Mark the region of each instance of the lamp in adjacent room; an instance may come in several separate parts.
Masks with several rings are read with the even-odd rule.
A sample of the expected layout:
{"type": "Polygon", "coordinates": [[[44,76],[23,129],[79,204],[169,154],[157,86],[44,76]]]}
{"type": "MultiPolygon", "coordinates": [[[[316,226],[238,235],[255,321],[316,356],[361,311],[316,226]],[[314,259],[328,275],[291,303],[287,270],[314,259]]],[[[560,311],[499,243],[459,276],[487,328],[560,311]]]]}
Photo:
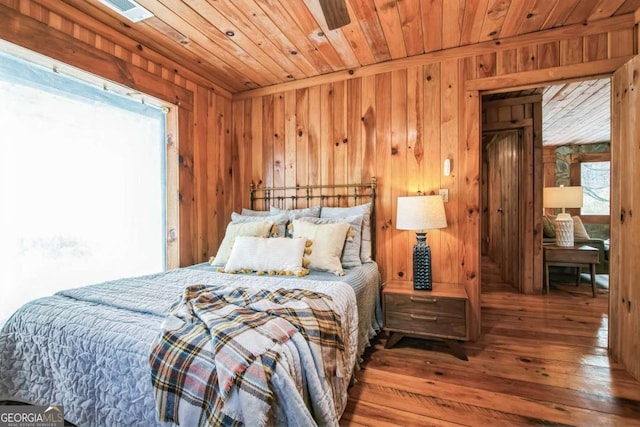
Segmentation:
{"type": "Polygon", "coordinates": [[[432,290],[431,250],[429,246],[426,242],[426,231],[432,229],[438,229],[447,227],[444,205],[442,196],[438,195],[432,195],[426,196],[421,195],[415,196],[398,197],[397,206],[396,228],[400,230],[416,230],[417,241],[413,249],[413,265],[414,289],[423,290],[432,290]]]}
{"type": "Polygon", "coordinates": [[[579,186],[544,187],[543,191],[543,206],[546,208],[562,208],[562,213],[558,214],[555,221],[556,241],[557,246],[567,247],[574,246],[574,225],[570,214],[565,213],[565,208],[581,208],[583,205],[583,188],[579,186]]]}

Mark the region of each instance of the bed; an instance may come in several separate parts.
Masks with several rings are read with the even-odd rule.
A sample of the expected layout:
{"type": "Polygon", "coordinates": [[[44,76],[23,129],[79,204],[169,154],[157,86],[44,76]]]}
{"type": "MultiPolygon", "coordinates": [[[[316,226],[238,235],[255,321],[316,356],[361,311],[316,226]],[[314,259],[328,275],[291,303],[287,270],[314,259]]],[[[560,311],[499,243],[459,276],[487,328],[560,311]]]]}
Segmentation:
{"type": "MultiPolygon", "coordinates": [[[[28,303],[14,314],[0,332],[0,400],[42,405],[64,405],[65,419],[78,425],[172,425],[177,413],[181,425],[214,424],[225,425],[239,419],[248,425],[336,425],[345,405],[348,384],[369,341],[381,328],[380,297],[380,277],[372,254],[358,265],[344,268],[344,275],[302,268],[310,273],[302,278],[282,271],[234,274],[210,263],[204,263],[159,274],[118,280],[65,291],[28,303]],[[217,309],[198,316],[210,328],[212,323],[228,324],[232,310],[226,302],[237,303],[239,293],[252,304],[259,305],[267,301],[269,313],[273,312],[274,301],[283,304],[283,311],[301,310],[321,302],[333,316],[334,335],[320,334],[315,340],[312,327],[300,336],[300,327],[268,351],[274,358],[260,357],[262,365],[270,367],[263,399],[258,391],[254,365],[219,365],[218,359],[208,361],[218,368],[216,376],[223,396],[208,406],[207,416],[194,392],[203,387],[213,388],[210,381],[196,381],[206,375],[196,375],[205,363],[192,368],[187,384],[191,389],[177,397],[163,389],[166,379],[156,365],[167,366],[167,360],[176,355],[167,353],[167,344],[180,329],[174,322],[191,327],[195,320],[182,317],[193,314],[199,306],[188,295],[198,295],[198,301],[225,300],[217,309]],[[340,352],[325,345],[311,345],[323,341],[331,343],[340,342],[340,352]],[[299,297],[293,302],[278,299],[284,294],[299,297]],[[236,373],[224,376],[225,369],[236,373]]],[[[252,189],[250,212],[261,205],[285,211],[291,221],[307,209],[298,204],[328,206],[326,218],[310,220],[320,224],[342,222],[338,218],[359,209],[362,197],[370,197],[370,222],[374,224],[375,180],[371,183],[343,187],[353,189],[352,194],[343,194],[338,186],[331,186],[329,196],[323,187],[252,189]]],[[[223,330],[225,339],[201,339],[221,353],[216,343],[227,342],[229,328],[223,330]]],[[[296,228],[286,227],[284,233],[295,239],[296,228]]],[[[249,341],[256,342],[254,328],[252,324],[248,333],[249,341]]],[[[309,224],[301,225],[307,217],[294,219],[301,231],[309,224]]],[[[369,244],[374,242],[375,227],[370,227],[369,244]]],[[[342,260],[347,261],[345,243],[342,260]]]]}

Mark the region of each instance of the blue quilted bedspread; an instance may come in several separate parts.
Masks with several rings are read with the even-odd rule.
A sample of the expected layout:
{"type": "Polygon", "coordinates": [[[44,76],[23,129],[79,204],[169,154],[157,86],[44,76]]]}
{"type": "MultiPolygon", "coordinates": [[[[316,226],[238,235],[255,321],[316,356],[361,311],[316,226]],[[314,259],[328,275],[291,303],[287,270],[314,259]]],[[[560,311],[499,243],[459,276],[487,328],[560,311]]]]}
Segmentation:
{"type": "MultiPolygon", "coordinates": [[[[150,348],[172,303],[187,285],[209,283],[212,277],[219,274],[197,268],[184,268],[160,274],[119,280],[66,291],[28,303],[12,316],[0,332],[0,400],[10,400],[42,405],[63,404],[66,419],[80,426],[91,425],[124,426],[158,426],[150,378],[149,357],[150,348]]],[[[368,295],[366,303],[359,300],[365,286],[357,283],[362,289],[357,289],[360,327],[359,338],[359,354],[368,342],[370,337],[379,328],[380,312],[377,283],[364,293],[368,295]]]]}

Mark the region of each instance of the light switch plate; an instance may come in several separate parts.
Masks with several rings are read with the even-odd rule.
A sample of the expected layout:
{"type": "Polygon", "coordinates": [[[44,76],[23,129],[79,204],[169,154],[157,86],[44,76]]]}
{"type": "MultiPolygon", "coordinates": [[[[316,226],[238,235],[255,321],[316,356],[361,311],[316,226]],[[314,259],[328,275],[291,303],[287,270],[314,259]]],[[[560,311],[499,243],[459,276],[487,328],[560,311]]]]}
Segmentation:
{"type": "Polygon", "coordinates": [[[448,198],[448,189],[439,189],[439,193],[443,198],[443,202],[445,202],[445,203],[449,201],[448,198]]]}

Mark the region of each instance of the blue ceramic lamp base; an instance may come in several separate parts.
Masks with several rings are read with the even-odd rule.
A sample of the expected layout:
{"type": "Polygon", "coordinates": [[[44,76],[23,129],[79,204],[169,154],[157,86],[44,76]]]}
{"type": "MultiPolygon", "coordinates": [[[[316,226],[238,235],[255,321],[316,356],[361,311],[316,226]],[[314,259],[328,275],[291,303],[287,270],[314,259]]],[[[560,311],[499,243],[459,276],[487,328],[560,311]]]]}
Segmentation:
{"type": "Polygon", "coordinates": [[[414,277],[413,286],[415,290],[432,290],[431,250],[429,246],[426,242],[426,233],[422,232],[416,232],[417,242],[413,249],[413,269],[414,277]]]}

